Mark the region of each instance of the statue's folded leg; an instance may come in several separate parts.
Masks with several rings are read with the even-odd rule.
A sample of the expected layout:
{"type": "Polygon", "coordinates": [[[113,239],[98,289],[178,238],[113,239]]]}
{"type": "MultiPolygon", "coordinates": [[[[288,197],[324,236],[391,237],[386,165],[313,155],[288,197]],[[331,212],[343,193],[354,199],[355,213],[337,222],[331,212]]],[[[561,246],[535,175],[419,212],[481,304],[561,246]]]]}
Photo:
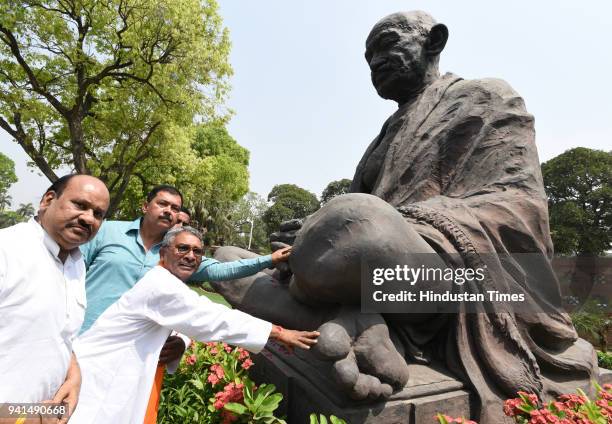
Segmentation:
{"type": "MultiPolygon", "coordinates": [[[[272,275],[272,271],[266,270],[247,277],[235,280],[211,282],[212,287],[219,293],[235,308],[279,325],[294,329],[312,330],[317,328],[333,316],[338,308],[334,306],[326,308],[312,308],[297,301],[291,294],[287,285],[279,283],[272,275]]],[[[219,248],[216,252],[214,257],[221,262],[225,262],[254,257],[258,255],[240,248],[227,246],[219,248]]]]}
{"type": "MultiPolygon", "coordinates": [[[[357,399],[373,399],[388,397],[394,389],[401,389],[406,383],[408,376],[407,366],[403,358],[391,341],[386,323],[380,314],[362,314],[358,308],[333,306],[312,308],[296,300],[291,293],[289,287],[276,281],[271,272],[265,271],[242,279],[210,283],[217,292],[221,293],[232,306],[246,312],[289,328],[310,329],[318,328],[321,333],[314,353],[321,359],[333,362],[333,378],[350,397],[357,399]]],[[[215,253],[215,258],[223,262],[253,257],[254,253],[235,247],[222,247],[215,253]]]]}

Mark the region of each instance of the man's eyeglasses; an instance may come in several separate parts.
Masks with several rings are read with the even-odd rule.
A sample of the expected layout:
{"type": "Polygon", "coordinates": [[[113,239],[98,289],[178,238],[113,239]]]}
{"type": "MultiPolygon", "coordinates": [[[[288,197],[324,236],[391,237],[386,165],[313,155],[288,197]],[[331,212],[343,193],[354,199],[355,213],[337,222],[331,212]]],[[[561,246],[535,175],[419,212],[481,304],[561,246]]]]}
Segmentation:
{"type": "Polygon", "coordinates": [[[193,246],[186,244],[179,244],[173,247],[175,248],[175,249],[178,254],[182,256],[186,255],[190,252],[193,252],[194,256],[198,257],[196,258],[200,258],[204,255],[204,250],[201,248],[193,246]]]}

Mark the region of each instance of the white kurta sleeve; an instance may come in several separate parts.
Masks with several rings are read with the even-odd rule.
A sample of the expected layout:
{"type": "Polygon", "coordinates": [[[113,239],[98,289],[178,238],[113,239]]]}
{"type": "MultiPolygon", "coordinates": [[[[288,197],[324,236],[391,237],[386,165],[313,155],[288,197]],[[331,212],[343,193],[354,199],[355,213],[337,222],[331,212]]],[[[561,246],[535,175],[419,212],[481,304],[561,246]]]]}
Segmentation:
{"type": "Polygon", "coordinates": [[[263,349],[269,337],[272,328],[272,324],[237,310],[213,302],[204,296],[200,296],[178,279],[168,272],[163,272],[152,282],[145,309],[145,313],[148,318],[169,329],[178,331],[200,341],[222,341],[242,347],[256,353],[263,349]]]}

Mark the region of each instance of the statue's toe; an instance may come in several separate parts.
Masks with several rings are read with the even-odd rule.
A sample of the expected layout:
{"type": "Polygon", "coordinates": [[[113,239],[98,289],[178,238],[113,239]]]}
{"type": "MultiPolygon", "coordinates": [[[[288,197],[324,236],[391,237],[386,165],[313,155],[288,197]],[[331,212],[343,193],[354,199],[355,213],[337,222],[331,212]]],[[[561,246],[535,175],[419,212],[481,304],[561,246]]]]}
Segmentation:
{"type": "Polygon", "coordinates": [[[403,357],[399,354],[390,338],[387,325],[375,325],[365,330],[358,338],[355,342],[353,348],[358,365],[361,372],[376,376],[383,382],[398,390],[403,388],[409,379],[408,367],[403,357]]]}
{"type": "Polygon", "coordinates": [[[327,322],[317,329],[320,333],[318,341],[313,350],[316,355],[325,360],[332,361],[340,360],[346,358],[351,349],[351,338],[344,327],[334,322],[327,322]]]}
{"type": "Polygon", "coordinates": [[[338,385],[347,392],[350,392],[356,384],[360,374],[354,354],[351,351],[346,358],[336,361],[333,366],[333,376],[338,385]]]}

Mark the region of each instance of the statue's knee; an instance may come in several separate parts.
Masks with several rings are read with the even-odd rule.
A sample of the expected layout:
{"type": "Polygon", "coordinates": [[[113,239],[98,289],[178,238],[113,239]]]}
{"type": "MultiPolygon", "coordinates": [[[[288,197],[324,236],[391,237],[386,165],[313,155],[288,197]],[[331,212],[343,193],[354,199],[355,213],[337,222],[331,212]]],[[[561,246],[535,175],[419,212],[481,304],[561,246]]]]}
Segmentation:
{"type": "Polygon", "coordinates": [[[258,256],[257,254],[241,248],[233,246],[222,246],[217,249],[214,254],[214,258],[222,262],[227,262],[242,259],[250,258],[258,256]]]}

